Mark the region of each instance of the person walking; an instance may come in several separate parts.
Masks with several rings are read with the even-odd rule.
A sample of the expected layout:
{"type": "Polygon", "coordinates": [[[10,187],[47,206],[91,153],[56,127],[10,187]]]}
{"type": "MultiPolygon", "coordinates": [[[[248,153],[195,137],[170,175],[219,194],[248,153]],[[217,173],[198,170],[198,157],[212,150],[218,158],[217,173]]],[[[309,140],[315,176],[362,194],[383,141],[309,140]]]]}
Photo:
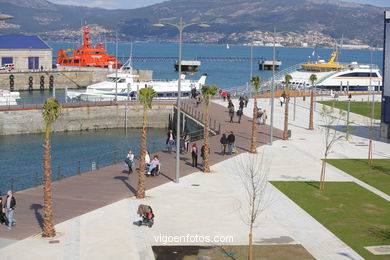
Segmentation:
{"type": "Polygon", "coordinates": [[[228,142],[228,140],[225,133],[224,133],[220,139],[221,146],[222,150],[221,148],[221,154],[224,155],[226,154],[226,149],[228,142]]]}
{"type": "Polygon", "coordinates": [[[267,117],[267,113],[265,108],[262,113],[262,117],[261,115],[262,119],[262,124],[266,124],[267,117]]]}
{"type": "Polygon", "coordinates": [[[195,142],[192,146],[191,152],[192,160],[192,167],[197,167],[197,166],[198,150],[196,144],[195,142]]]}
{"type": "Polygon", "coordinates": [[[230,121],[231,124],[233,122],[234,114],[235,113],[234,110],[234,106],[231,100],[230,99],[228,106],[230,121]]]}
{"type": "Polygon", "coordinates": [[[11,230],[12,226],[16,225],[16,221],[13,216],[14,216],[14,212],[16,204],[16,200],[11,190],[10,189],[7,193],[7,197],[6,197],[4,206],[3,207],[3,211],[5,214],[8,221],[8,229],[11,230]]]}
{"type": "Polygon", "coordinates": [[[133,165],[134,167],[134,153],[130,150],[127,155],[126,158],[126,162],[128,166],[129,172],[128,170],[128,174],[131,174],[133,172],[132,167],[133,165]]]}
{"type": "Polygon", "coordinates": [[[262,122],[262,114],[263,112],[261,108],[258,108],[257,113],[257,119],[256,120],[257,124],[261,124],[262,122]]]}
{"type": "Polygon", "coordinates": [[[185,148],[187,154],[188,152],[190,140],[190,136],[187,131],[184,136],[185,148]]]}
{"type": "Polygon", "coordinates": [[[234,135],[233,131],[231,131],[227,138],[228,140],[228,153],[231,154],[232,154],[232,152],[234,148],[235,139],[235,135],[234,135]]]}
{"type": "Polygon", "coordinates": [[[247,96],[244,97],[245,107],[247,107],[249,101],[249,97],[247,96]]]}
{"type": "Polygon", "coordinates": [[[171,153],[172,151],[172,147],[173,149],[175,137],[172,130],[168,130],[170,131],[167,134],[167,138],[166,143],[168,147],[168,152],[171,153]]]}
{"type": "Polygon", "coordinates": [[[280,103],[281,108],[282,107],[284,102],[284,97],[282,96],[281,95],[279,99],[280,103]]]}
{"type": "Polygon", "coordinates": [[[243,109],[245,104],[244,99],[243,97],[240,97],[239,106],[240,109],[243,109]]]}
{"type": "Polygon", "coordinates": [[[1,225],[6,224],[7,224],[7,220],[5,215],[3,211],[3,203],[1,193],[0,195],[0,221],[1,225]]]}
{"type": "Polygon", "coordinates": [[[240,125],[241,117],[243,114],[243,108],[240,107],[237,111],[238,121],[238,122],[240,125]]]}

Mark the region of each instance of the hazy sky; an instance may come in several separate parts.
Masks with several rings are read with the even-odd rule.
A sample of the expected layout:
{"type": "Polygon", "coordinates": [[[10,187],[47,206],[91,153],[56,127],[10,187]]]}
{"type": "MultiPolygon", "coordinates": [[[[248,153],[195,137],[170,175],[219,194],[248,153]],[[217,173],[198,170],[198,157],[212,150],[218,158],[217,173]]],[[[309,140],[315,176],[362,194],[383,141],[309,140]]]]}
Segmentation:
{"type": "MultiPolygon", "coordinates": [[[[110,9],[129,9],[146,6],[165,1],[166,0],[48,0],[55,3],[63,4],[80,5],[92,7],[98,7],[110,9]]],[[[346,1],[360,3],[369,4],[384,7],[390,7],[390,0],[343,0],[346,1]]]]}

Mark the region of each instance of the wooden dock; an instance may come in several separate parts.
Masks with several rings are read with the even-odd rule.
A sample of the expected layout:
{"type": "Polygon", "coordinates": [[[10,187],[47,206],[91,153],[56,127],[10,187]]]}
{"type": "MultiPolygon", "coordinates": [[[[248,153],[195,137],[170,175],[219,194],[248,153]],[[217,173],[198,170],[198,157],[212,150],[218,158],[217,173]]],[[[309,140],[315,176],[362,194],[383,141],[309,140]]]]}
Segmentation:
{"type": "MultiPolygon", "coordinates": [[[[61,180],[53,183],[53,204],[54,220],[56,224],[70,219],[134,195],[137,187],[138,174],[135,172],[128,177],[127,169],[123,166],[124,162],[114,165],[61,180]]],[[[41,232],[41,227],[43,220],[42,212],[43,198],[43,193],[42,186],[41,186],[17,192],[15,195],[17,202],[15,213],[15,217],[17,224],[11,231],[7,231],[6,226],[1,226],[0,238],[13,239],[20,240],[41,232]]],[[[241,124],[235,123],[229,123],[227,108],[213,103],[210,106],[210,115],[212,120],[218,120],[221,124],[221,133],[233,131],[236,137],[236,146],[238,153],[249,151],[251,139],[251,119],[245,116],[242,117],[241,124]]],[[[146,178],[146,188],[149,189],[174,180],[175,172],[175,163],[176,153],[171,153],[161,152],[157,154],[163,164],[161,176],[146,178]]],[[[219,142],[221,135],[217,135],[210,138],[210,161],[212,165],[231,157],[230,155],[223,156],[220,152],[220,144],[219,142]]],[[[189,153],[181,156],[181,167],[180,173],[182,177],[201,170],[191,167],[191,155],[189,153]]],[[[257,141],[258,147],[269,142],[269,135],[270,127],[267,125],[262,125],[258,127],[258,136],[257,141]]],[[[204,103],[196,108],[190,100],[185,100],[186,105],[202,112],[204,111],[204,103]]],[[[275,139],[280,139],[282,135],[282,130],[274,129],[275,139]]],[[[202,146],[203,140],[197,142],[198,147],[202,146]]],[[[197,161],[201,162],[200,157],[197,161]]],[[[165,139],[160,141],[165,142],[165,139]]]]}

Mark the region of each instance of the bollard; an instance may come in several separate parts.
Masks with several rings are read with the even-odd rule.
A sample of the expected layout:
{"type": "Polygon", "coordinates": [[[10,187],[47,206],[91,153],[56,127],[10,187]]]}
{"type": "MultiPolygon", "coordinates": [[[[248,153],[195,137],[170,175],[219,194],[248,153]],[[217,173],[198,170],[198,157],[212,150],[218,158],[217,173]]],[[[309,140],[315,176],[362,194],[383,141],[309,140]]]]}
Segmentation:
{"type": "Polygon", "coordinates": [[[78,175],[82,174],[81,173],[81,163],[82,162],[78,161],[78,175]]]}

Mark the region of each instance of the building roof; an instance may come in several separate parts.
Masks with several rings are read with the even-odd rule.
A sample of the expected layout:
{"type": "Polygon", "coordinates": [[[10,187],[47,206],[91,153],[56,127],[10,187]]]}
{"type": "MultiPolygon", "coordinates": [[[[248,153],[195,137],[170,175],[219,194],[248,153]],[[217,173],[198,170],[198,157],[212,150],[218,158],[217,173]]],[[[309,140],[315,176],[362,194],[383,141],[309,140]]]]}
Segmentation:
{"type": "Polygon", "coordinates": [[[51,47],[43,41],[40,37],[36,36],[14,35],[2,35],[4,36],[0,36],[0,49],[51,49],[51,47]]]}

